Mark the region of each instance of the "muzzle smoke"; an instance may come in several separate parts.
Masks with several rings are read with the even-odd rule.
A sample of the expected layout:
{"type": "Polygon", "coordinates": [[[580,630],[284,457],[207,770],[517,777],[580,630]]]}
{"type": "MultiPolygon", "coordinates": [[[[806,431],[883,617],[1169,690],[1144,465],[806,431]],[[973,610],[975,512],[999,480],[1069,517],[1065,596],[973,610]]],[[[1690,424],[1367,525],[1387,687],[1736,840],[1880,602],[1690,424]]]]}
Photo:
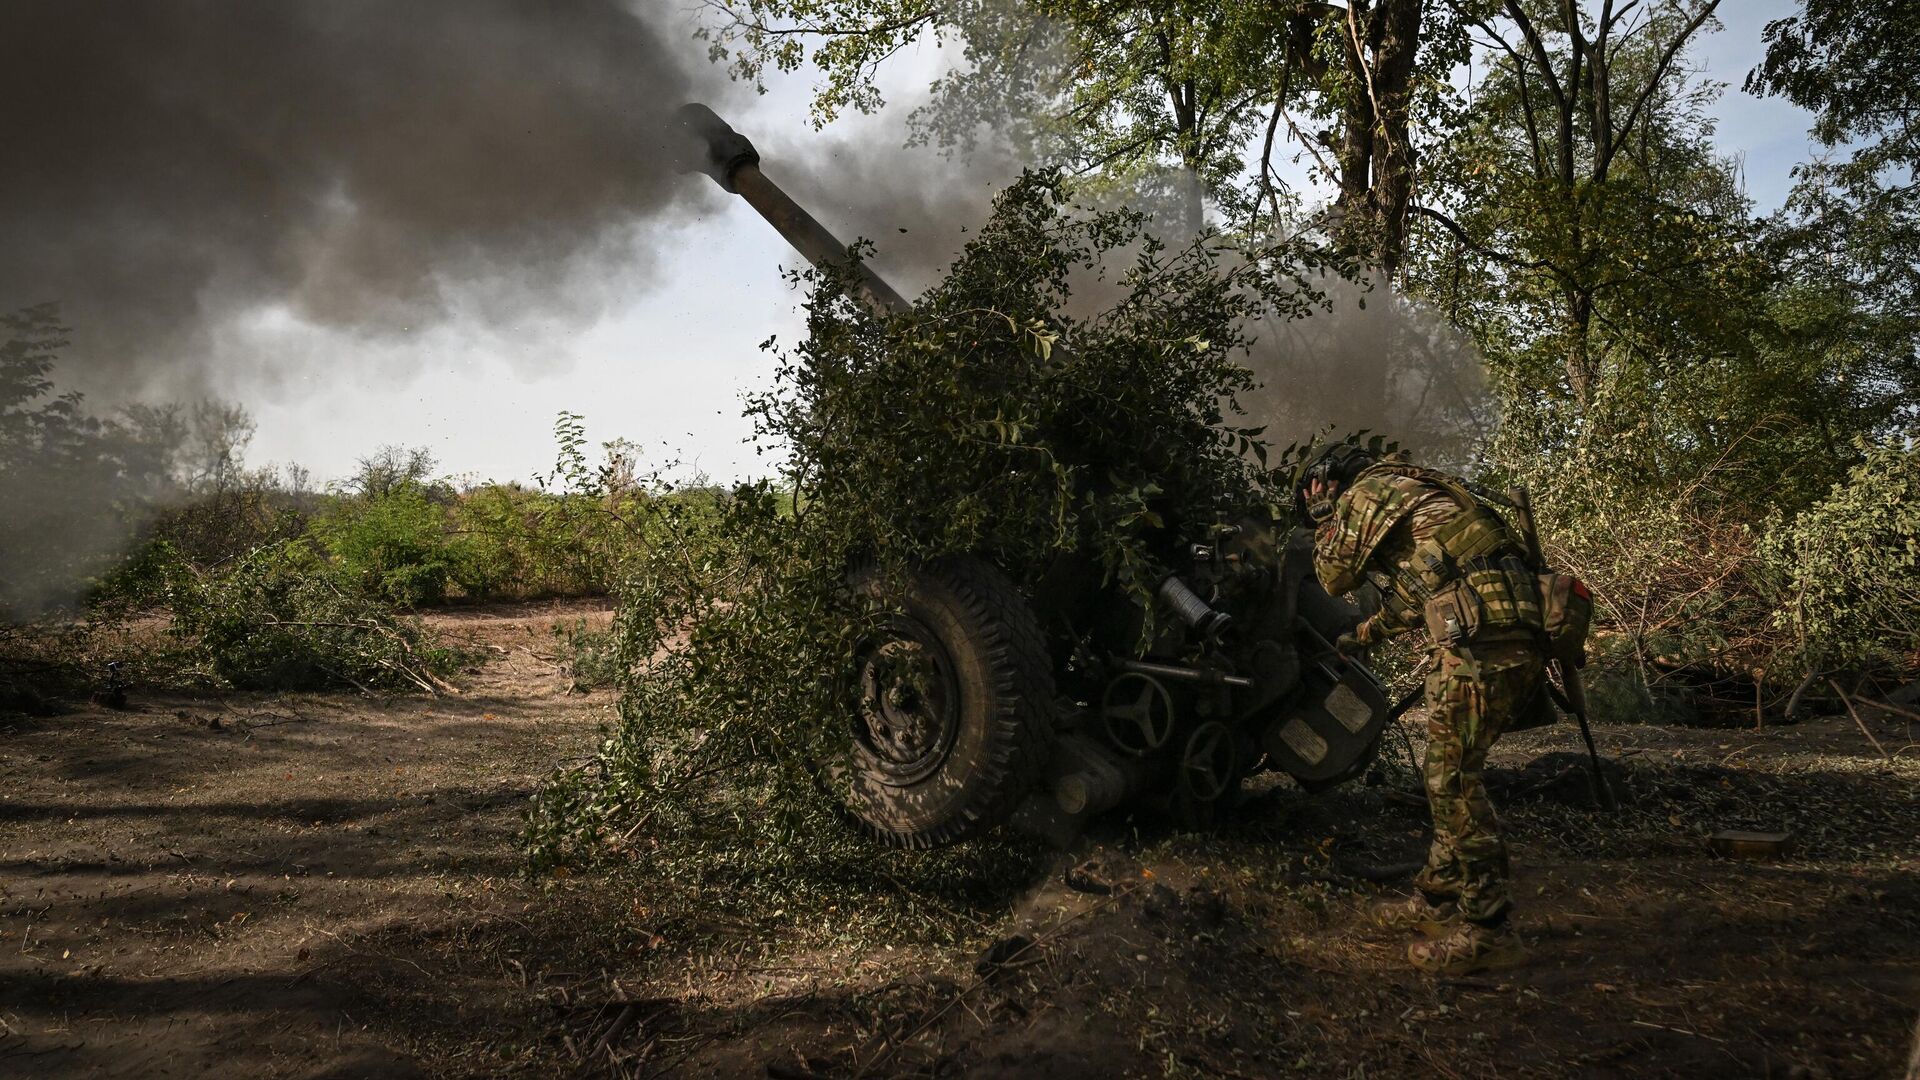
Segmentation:
{"type": "Polygon", "coordinates": [[[1498,412],[1485,384],[1483,364],[1473,343],[1423,303],[1386,288],[1329,277],[1315,285],[1327,296],[1326,309],[1288,323],[1269,319],[1253,329],[1256,340],[1245,361],[1264,385],[1241,402],[1258,422],[1267,425],[1267,440],[1281,446],[1330,432],[1335,438],[1364,429],[1397,440],[1423,463],[1450,469],[1468,464],[1491,428],[1498,412]]]}
{"type": "Polygon", "coordinates": [[[103,0],[29,0],[0,7],[0,38],[12,46],[0,73],[0,140],[10,163],[0,174],[0,309],[57,300],[77,336],[63,374],[84,389],[174,388],[208,347],[208,329],[235,314],[274,304],[296,318],[373,335],[418,331],[446,319],[518,321],[534,313],[589,316],[616,297],[612,290],[560,291],[552,282],[585,280],[584,266],[632,275],[648,250],[640,230],[707,192],[677,176],[669,165],[667,111],[684,99],[720,90],[694,46],[658,12],[608,0],[179,0],[134,5],[103,0]]]}
{"type": "Polygon", "coordinates": [[[127,544],[133,516],[165,493],[168,449],[132,438],[127,429],[74,419],[66,445],[33,416],[63,390],[82,390],[91,409],[141,398],[191,399],[215,387],[220,364],[256,377],[350,358],[239,355],[221,331],[260,319],[309,323],[371,346],[448,326],[482,331],[530,322],[589,319],[645,284],[657,226],[714,194],[674,172],[679,134],[669,110],[695,95],[724,104],[727,86],[654,0],[182,0],[132,4],[101,0],[26,0],[0,5],[0,154],[0,315],[55,301],[72,340],[56,344],[48,322],[0,322],[0,504],[0,615],[28,615],[72,601],[82,580],[127,544]],[[50,388],[40,359],[58,354],[50,388]]]}

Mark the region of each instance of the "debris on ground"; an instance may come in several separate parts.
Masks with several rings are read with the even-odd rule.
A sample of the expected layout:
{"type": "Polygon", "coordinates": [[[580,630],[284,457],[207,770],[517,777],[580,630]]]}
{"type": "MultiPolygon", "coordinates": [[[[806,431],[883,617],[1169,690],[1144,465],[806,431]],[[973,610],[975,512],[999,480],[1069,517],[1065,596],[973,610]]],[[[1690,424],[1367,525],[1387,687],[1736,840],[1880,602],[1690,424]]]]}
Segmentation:
{"type": "MultiPolygon", "coordinates": [[[[905,860],[889,863],[914,905],[846,893],[773,882],[762,907],[683,915],[650,908],[645,891],[621,877],[528,877],[513,842],[533,785],[557,760],[592,744],[612,696],[569,693],[566,678],[503,647],[461,698],[372,700],[350,692],[155,700],[146,714],[90,708],[10,728],[0,753],[0,847],[13,854],[0,886],[0,1060],[48,1076],[217,1064],[262,1075],[933,1077],[1335,1075],[1900,1076],[1920,988],[1920,758],[1883,759],[1844,715],[1760,733],[1638,726],[1597,731],[1626,802],[1620,815],[1596,814],[1565,731],[1519,732],[1500,741],[1491,764],[1517,872],[1515,923],[1531,954],[1527,966],[1469,980],[1430,980],[1406,967],[1404,939],[1369,924],[1366,906],[1415,869],[1427,848],[1426,811],[1358,785],[1314,797],[1284,783],[1258,791],[1219,827],[1195,832],[1147,815],[1105,822],[1070,855],[934,863],[954,879],[913,877],[905,860]],[[1758,860],[1714,856],[1709,838],[1727,831],[1792,834],[1785,850],[1758,860]]],[[[544,637],[553,617],[511,609],[434,616],[503,646],[544,637]]]]}

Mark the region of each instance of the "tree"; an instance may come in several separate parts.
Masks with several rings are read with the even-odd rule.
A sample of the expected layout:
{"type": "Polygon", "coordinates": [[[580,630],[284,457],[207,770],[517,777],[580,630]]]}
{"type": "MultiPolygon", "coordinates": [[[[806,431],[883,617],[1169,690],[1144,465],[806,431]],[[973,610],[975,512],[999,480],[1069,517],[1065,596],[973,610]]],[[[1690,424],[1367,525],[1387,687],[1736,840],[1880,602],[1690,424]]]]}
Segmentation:
{"type": "Polygon", "coordinates": [[[1678,0],[1652,8],[1607,2],[1591,13],[1509,2],[1497,16],[1473,20],[1473,33],[1492,64],[1466,87],[1458,124],[1427,161],[1416,251],[1416,289],[1480,342],[1506,408],[1502,454],[1514,462],[1584,447],[1602,454],[1610,482],[1672,492],[1712,474],[1718,495],[1754,514],[1809,505],[1857,459],[1856,438],[1884,438],[1920,387],[1908,325],[1888,315],[1870,277],[1814,222],[1792,213],[1756,220],[1733,163],[1716,154],[1707,110],[1720,88],[1695,76],[1686,62],[1686,44],[1711,21],[1711,2],[1678,0]]]}
{"type": "Polygon", "coordinates": [[[347,489],[365,499],[376,500],[401,491],[429,488],[438,463],[431,451],[424,447],[406,447],[389,444],[359,459],[356,475],[346,483],[347,489]]]}
{"type": "Polygon", "coordinates": [[[154,429],[89,414],[77,392],[57,393],[52,374],[68,336],[56,306],[47,304],[0,316],[0,458],[0,570],[0,619],[27,619],[77,600],[87,580],[130,543],[141,512],[166,485],[178,430],[164,425],[154,429]]]}
{"type": "MultiPolygon", "coordinates": [[[[1852,328],[1858,339],[1876,344],[1893,366],[1910,369],[1920,337],[1920,68],[1920,51],[1912,46],[1920,30],[1920,1],[1897,0],[1869,5],[1807,0],[1800,15],[1767,24],[1767,56],[1745,81],[1748,92],[1782,96],[1816,114],[1811,134],[1829,150],[1828,156],[1797,168],[1798,182],[1777,222],[1783,238],[1779,257],[1790,260],[1795,277],[1822,282],[1871,319],[1871,325],[1852,328]]],[[[1899,386],[1899,375],[1882,370],[1862,373],[1867,380],[1899,386]]],[[[1911,428],[1920,417],[1911,399],[1897,418],[1911,428]]]]}
{"type": "MultiPolygon", "coordinates": [[[[1551,5],[1505,0],[1497,12],[1467,17],[1471,33],[1491,65],[1469,92],[1455,135],[1440,148],[1418,215],[1448,233],[1456,282],[1474,265],[1476,290],[1491,276],[1543,316],[1533,344],[1559,353],[1566,389],[1578,409],[1590,403],[1602,358],[1592,339],[1601,303],[1624,294],[1659,289],[1672,301],[1686,278],[1707,264],[1698,245],[1727,239],[1717,224],[1742,214],[1738,191],[1714,167],[1702,106],[1712,91],[1688,83],[1676,61],[1710,18],[1719,0],[1675,0],[1646,6],[1605,0],[1592,15],[1573,2],[1551,5]]],[[[1444,279],[1430,283],[1440,293],[1463,296],[1444,279]]]]}
{"type": "Polygon", "coordinates": [[[229,489],[242,478],[244,470],[244,453],[258,427],[245,407],[237,403],[207,397],[194,403],[187,416],[187,437],[182,450],[184,478],[189,490],[199,493],[218,493],[229,489]]]}
{"type": "Polygon", "coordinates": [[[1191,232],[1204,225],[1208,200],[1222,212],[1229,226],[1255,232],[1290,214],[1293,201],[1272,165],[1282,131],[1340,191],[1334,232],[1364,261],[1392,273],[1399,261],[1416,162],[1411,120],[1418,97],[1438,93],[1462,43],[1452,9],[1419,0],[1136,0],[1119,4],[1080,0],[940,5],[920,0],[706,0],[711,56],[757,86],[767,69],[792,71],[811,61],[823,74],[814,99],[815,124],[826,124],[847,108],[870,112],[883,104],[875,74],[897,52],[926,36],[963,41],[968,66],[935,82],[931,101],[913,114],[914,138],[965,150],[987,124],[1029,156],[1141,199],[1178,208],[1174,216],[1191,232]]]}
{"type": "Polygon", "coordinates": [[[1758,686],[1800,677],[1776,616],[1779,591],[1761,544],[1818,504],[1913,402],[1920,375],[1898,325],[1884,319],[1853,265],[1793,214],[1758,219],[1741,187],[1737,163],[1717,154],[1708,107],[1720,90],[1687,64],[1687,43],[1711,23],[1710,4],[1680,0],[1660,5],[1596,3],[1588,10],[1515,2],[1473,25],[1485,63],[1465,85],[1456,124],[1426,160],[1411,258],[1413,287],[1480,342],[1504,412],[1487,454],[1496,475],[1528,482],[1557,557],[1591,583],[1609,624],[1611,661],[1630,661],[1642,687],[1657,685],[1664,667],[1686,667],[1690,681],[1727,680],[1748,709],[1758,686]]]}
{"type": "Polygon", "coordinates": [[[1781,95],[1816,114],[1812,134],[1827,147],[1853,146],[1844,175],[1867,185],[1896,187],[1911,196],[1920,159],[1920,51],[1913,44],[1920,31],[1920,1],[1884,0],[1869,5],[1840,0],[1805,0],[1801,15],[1769,23],[1763,32],[1769,48],[1763,61],[1747,78],[1746,89],[1752,93],[1781,95]],[[1886,176],[1887,170],[1905,171],[1905,181],[1886,176]]]}
{"type": "MultiPolygon", "coordinates": [[[[1385,280],[1393,280],[1400,264],[1415,178],[1415,152],[1410,127],[1424,6],[1417,0],[1352,0],[1344,12],[1345,33],[1337,53],[1343,63],[1337,77],[1329,70],[1321,75],[1326,108],[1338,108],[1342,130],[1336,147],[1339,223],[1348,245],[1371,256],[1367,261],[1378,268],[1385,280]]],[[[1451,52],[1439,54],[1442,62],[1451,62],[1451,52]]],[[[1275,102],[1276,117],[1285,97],[1275,102]]],[[[1337,9],[1325,17],[1339,19],[1337,9]]]]}

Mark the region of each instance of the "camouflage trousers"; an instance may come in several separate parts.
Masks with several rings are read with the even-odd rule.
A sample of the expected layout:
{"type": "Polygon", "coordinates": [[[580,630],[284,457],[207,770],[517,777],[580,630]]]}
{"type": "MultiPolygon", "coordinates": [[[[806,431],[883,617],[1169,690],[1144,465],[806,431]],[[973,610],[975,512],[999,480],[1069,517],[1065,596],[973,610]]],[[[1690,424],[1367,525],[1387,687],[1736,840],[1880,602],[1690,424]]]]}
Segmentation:
{"type": "Polygon", "coordinates": [[[1488,752],[1503,730],[1529,705],[1542,684],[1545,662],[1531,640],[1473,644],[1470,648],[1440,649],[1425,686],[1429,740],[1423,771],[1435,831],[1426,865],[1414,882],[1428,896],[1455,899],[1464,918],[1485,922],[1499,918],[1509,907],[1509,858],[1494,808],[1487,795],[1482,775],[1488,752]]]}

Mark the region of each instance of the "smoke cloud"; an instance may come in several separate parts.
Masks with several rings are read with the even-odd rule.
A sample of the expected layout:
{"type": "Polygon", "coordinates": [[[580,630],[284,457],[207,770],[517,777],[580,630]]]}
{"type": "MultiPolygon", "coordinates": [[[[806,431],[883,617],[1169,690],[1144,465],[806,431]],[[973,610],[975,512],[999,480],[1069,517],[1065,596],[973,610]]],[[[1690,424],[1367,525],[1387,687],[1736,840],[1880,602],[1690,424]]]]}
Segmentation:
{"type": "Polygon", "coordinates": [[[1328,298],[1325,309],[1289,322],[1269,320],[1249,330],[1256,338],[1245,360],[1263,386],[1241,401],[1257,422],[1267,425],[1266,439],[1278,445],[1365,430],[1397,440],[1424,464],[1452,468],[1469,464],[1498,414],[1486,385],[1480,355],[1472,342],[1423,303],[1387,288],[1330,277],[1315,284],[1328,298]]]}
{"type": "Polygon", "coordinates": [[[260,358],[234,352],[235,328],[302,324],[348,337],[376,358],[409,355],[389,345],[439,331],[481,332],[548,320],[589,320],[645,282],[657,227],[720,195],[674,169],[680,137],[671,110],[693,96],[724,104],[728,89],[658,0],[170,0],[20,0],[0,5],[0,155],[0,495],[8,516],[0,535],[0,616],[29,616],[74,599],[80,580],[125,547],[143,509],[170,489],[168,448],[126,421],[86,419],[53,395],[76,388],[95,401],[199,397],[217,386],[215,365],[244,365],[254,377],[341,356],[260,358]],[[66,343],[45,303],[57,302],[72,339],[66,343]]]}
{"type": "Polygon", "coordinates": [[[81,388],[137,391],[191,372],[221,320],[270,306],[288,317],[374,336],[417,332],[452,318],[519,322],[531,313],[586,319],[615,299],[615,291],[554,287],[594,279],[585,269],[644,274],[645,226],[712,193],[672,171],[670,110],[684,100],[725,90],[683,31],[657,11],[607,0],[189,0],[133,4],[105,0],[25,0],[0,6],[0,38],[11,45],[0,88],[0,311],[53,299],[76,330],[73,368],[81,388]]]}
{"type": "MultiPolygon", "coordinates": [[[[1437,311],[1389,287],[1325,274],[1311,284],[1326,300],[1303,318],[1262,320],[1244,328],[1254,343],[1241,359],[1262,385],[1240,402],[1275,446],[1365,430],[1396,440],[1424,463],[1449,469],[1469,466],[1498,417],[1478,349],[1437,311]]],[[[756,139],[769,175],[846,241],[862,235],[877,244],[872,266],[910,298],[937,282],[990,212],[992,197],[1019,175],[1021,163],[995,132],[982,132],[974,153],[959,158],[874,150],[875,141],[831,132],[803,141],[756,139]]],[[[1086,318],[1105,310],[1124,296],[1119,274],[1132,254],[1115,252],[1104,276],[1076,272],[1066,314],[1086,318]]],[[[1124,205],[1150,211],[1148,230],[1174,249],[1193,239],[1178,200],[1127,200],[1124,205]]],[[[1113,191],[1086,201],[1098,209],[1123,204],[1113,191]]]]}
{"type": "MultiPolygon", "coordinates": [[[[440,331],[502,330],[550,320],[588,322],[646,285],[664,227],[726,200],[708,181],[675,172],[681,136],[672,112],[683,100],[708,100],[725,116],[742,95],[709,65],[668,0],[193,0],[130,4],[113,0],[20,0],[0,6],[0,38],[11,46],[0,89],[0,314],[55,300],[73,333],[54,378],[95,398],[199,397],[217,388],[213,365],[246,363],[255,378],[283,366],[338,361],[333,355],[262,358],[235,352],[250,328],[303,324],[356,339],[364,354],[398,364],[416,351],[385,346],[440,331]]],[[[1381,290],[1366,295],[1334,282],[1332,312],[1262,329],[1251,361],[1267,388],[1246,402],[1280,440],[1363,427],[1395,435],[1436,462],[1462,459],[1486,412],[1475,356],[1431,314],[1381,290]]],[[[992,138],[962,161],[875,145],[873,124],[865,132],[789,133],[750,130],[770,174],[847,241],[863,235],[877,243],[876,267],[910,296],[934,282],[986,216],[992,195],[1019,171],[1017,157],[992,138]]],[[[109,500],[24,450],[5,462],[14,538],[0,558],[21,569],[22,545],[103,552],[124,539],[124,528],[81,539],[83,509],[109,500]],[[77,501],[74,521],[61,524],[55,509],[77,501]]]]}
{"type": "Polygon", "coordinates": [[[803,139],[777,132],[764,137],[747,130],[761,154],[764,172],[846,243],[863,237],[875,244],[870,266],[910,299],[938,282],[991,213],[993,197],[1020,175],[1021,165],[1003,143],[987,135],[969,155],[949,157],[927,147],[900,149],[901,129],[875,118],[853,131],[808,132],[803,139]]]}

